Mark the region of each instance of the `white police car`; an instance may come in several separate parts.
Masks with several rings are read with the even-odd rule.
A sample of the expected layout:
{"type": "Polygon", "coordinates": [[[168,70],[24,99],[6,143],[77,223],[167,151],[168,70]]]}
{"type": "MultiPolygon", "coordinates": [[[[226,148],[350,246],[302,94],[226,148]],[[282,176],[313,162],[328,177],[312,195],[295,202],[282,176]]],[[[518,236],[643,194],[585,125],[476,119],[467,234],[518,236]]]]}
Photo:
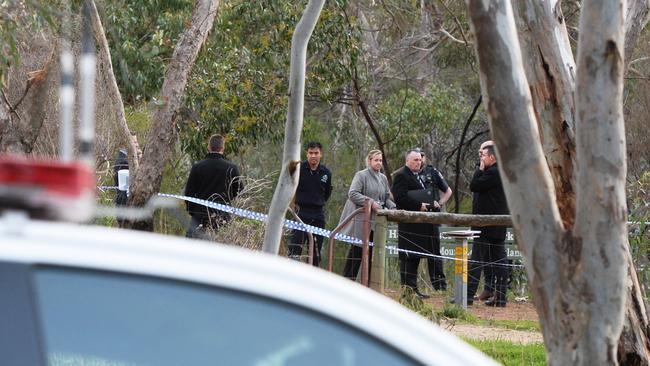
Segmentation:
{"type": "Polygon", "coordinates": [[[286,259],[217,244],[141,232],[64,223],[36,221],[22,215],[4,214],[0,221],[0,365],[25,365],[330,365],[491,365],[496,363],[454,336],[383,296],[341,277],[286,259]]]}

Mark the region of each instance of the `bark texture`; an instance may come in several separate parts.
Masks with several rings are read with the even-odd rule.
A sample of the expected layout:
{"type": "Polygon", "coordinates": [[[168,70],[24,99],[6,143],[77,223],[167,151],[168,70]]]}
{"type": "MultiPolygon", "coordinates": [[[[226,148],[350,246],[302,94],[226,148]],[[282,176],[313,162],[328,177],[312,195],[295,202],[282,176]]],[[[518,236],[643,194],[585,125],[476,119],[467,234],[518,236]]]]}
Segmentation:
{"type": "Polygon", "coordinates": [[[509,1],[467,0],[468,9],[475,38],[482,88],[516,235],[528,264],[527,271],[541,322],[550,365],[596,365],[624,363],[647,364],[647,318],[635,273],[632,269],[626,230],[625,181],[625,146],[622,115],[623,19],[624,4],[620,2],[585,2],[581,22],[581,37],[576,78],[576,158],[566,152],[571,151],[570,134],[562,134],[556,125],[571,116],[569,107],[561,107],[560,93],[571,89],[572,75],[561,53],[562,42],[553,29],[559,4],[547,2],[517,2],[520,24],[529,24],[521,32],[531,34],[521,37],[538,46],[524,49],[524,63],[509,1]],[[572,189],[556,194],[555,187],[563,184],[561,180],[550,178],[562,172],[554,168],[552,158],[545,161],[546,139],[560,139],[558,156],[566,161],[576,161],[575,186],[567,179],[567,187],[576,186],[575,225],[571,225],[571,210],[559,198],[572,195],[572,189]],[[526,62],[528,76],[533,80],[530,85],[523,71],[526,62]],[[543,120],[549,120],[550,132],[546,132],[543,120]],[[547,18],[545,23],[536,19],[537,14],[547,18]],[[551,41],[537,38],[556,37],[551,41]]]}
{"type": "MultiPolygon", "coordinates": [[[[219,4],[219,0],[197,0],[192,15],[191,22],[180,38],[167,68],[161,92],[161,104],[153,113],[152,124],[146,139],[145,146],[139,167],[131,181],[129,202],[129,206],[142,206],[159,190],[162,179],[163,170],[168,160],[174,145],[175,131],[175,119],[177,112],[182,105],[188,77],[200,50],[212,27],[219,4]]],[[[153,221],[137,221],[126,224],[132,228],[153,231],[153,221]]]]}
{"type": "Polygon", "coordinates": [[[292,36],[289,88],[289,99],[287,117],[285,128],[285,136],[282,166],[277,185],[271,203],[265,228],[263,251],[269,253],[278,254],[282,235],[282,229],[286,212],[297,188],[299,176],[300,152],[300,136],[302,131],[304,107],[304,94],[307,46],[312,33],[318,20],[325,0],[310,0],[292,36]]]}
{"type": "Polygon", "coordinates": [[[556,200],[565,227],[570,228],[574,225],[575,209],[574,175],[575,157],[575,124],[573,92],[575,85],[575,65],[559,1],[555,2],[548,0],[520,0],[513,3],[525,72],[528,81],[534,110],[541,138],[542,146],[556,189],[556,200]]]}
{"type": "Polygon", "coordinates": [[[435,212],[425,212],[396,210],[379,210],[377,215],[384,216],[392,222],[424,223],[439,224],[447,224],[461,226],[477,226],[481,227],[490,226],[512,226],[512,221],[509,215],[480,215],[458,214],[435,212]]]}

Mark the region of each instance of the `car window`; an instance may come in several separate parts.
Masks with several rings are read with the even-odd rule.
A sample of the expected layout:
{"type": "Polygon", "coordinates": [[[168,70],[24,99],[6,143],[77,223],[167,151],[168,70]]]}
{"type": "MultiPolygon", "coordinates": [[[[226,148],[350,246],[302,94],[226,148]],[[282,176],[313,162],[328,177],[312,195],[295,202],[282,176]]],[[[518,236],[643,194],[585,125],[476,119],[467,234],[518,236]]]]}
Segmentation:
{"type": "Polygon", "coordinates": [[[101,272],[45,267],[35,271],[35,286],[49,365],[57,366],[92,365],[102,366],[161,365],[244,365],[266,366],[299,365],[411,365],[416,363],[395,349],[347,325],[313,311],[259,296],[230,290],[156,278],[101,272]]]}

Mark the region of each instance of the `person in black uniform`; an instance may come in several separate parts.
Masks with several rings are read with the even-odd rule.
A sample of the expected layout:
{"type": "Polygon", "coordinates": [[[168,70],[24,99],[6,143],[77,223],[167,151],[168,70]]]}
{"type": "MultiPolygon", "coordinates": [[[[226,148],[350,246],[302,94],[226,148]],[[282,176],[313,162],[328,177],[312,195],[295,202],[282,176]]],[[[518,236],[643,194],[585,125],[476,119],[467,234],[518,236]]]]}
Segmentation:
{"type": "MultiPolygon", "coordinates": [[[[211,135],[208,144],[208,153],[205,158],[192,166],[185,189],[185,196],[208,200],[228,205],[243,189],[243,183],[237,166],[226,159],[223,154],[225,145],[224,137],[220,135],[211,135]]],[[[191,217],[191,222],[187,232],[187,237],[194,237],[196,229],[201,225],[204,229],[210,227],[215,230],[230,219],[229,214],[194,203],[186,202],[186,208],[191,217]]]]}
{"type": "MultiPolygon", "coordinates": [[[[508,215],[509,211],[497,164],[497,159],[493,143],[490,141],[482,145],[480,165],[474,174],[470,184],[470,190],[475,193],[474,214],[508,215]]],[[[506,227],[499,226],[471,228],[482,231],[478,238],[474,239],[471,257],[470,260],[490,263],[491,271],[493,278],[494,297],[485,302],[487,306],[506,307],[506,297],[508,269],[505,265],[507,261],[504,243],[506,235],[506,227]]],[[[480,278],[480,274],[483,263],[469,262],[468,299],[472,299],[477,289],[480,278]]]]}
{"type": "MultiPolygon", "coordinates": [[[[424,152],[420,150],[422,161],[422,168],[419,173],[419,177],[424,184],[426,188],[432,188],[434,202],[434,206],[429,208],[432,211],[440,212],[440,207],[444,205],[451,197],[452,191],[448,184],[440,172],[431,165],[426,163],[426,158],[424,152]],[[440,192],[444,193],[440,197],[440,192]]],[[[447,286],[446,279],[443,269],[443,262],[441,258],[427,257],[428,270],[431,282],[434,290],[446,290],[447,286]]],[[[432,235],[433,243],[433,254],[440,256],[440,244],[439,225],[433,225],[432,235]]]]}
{"type": "MultiPolygon", "coordinates": [[[[293,203],[294,209],[298,216],[305,224],[323,228],[325,227],[325,216],[324,207],[332,192],[332,178],[330,170],[324,165],[320,163],[322,156],[322,145],[318,142],[308,142],[306,152],[307,160],[302,162],[300,166],[299,182],[293,203]]],[[[291,236],[288,247],[288,255],[290,258],[299,259],[302,252],[302,246],[308,239],[307,235],[304,231],[294,230],[291,236]]],[[[318,235],[314,235],[315,244],[314,251],[313,265],[318,267],[320,263],[323,237],[318,235]]]]}
{"type": "MultiPolygon", "coordinates": [[[[398,248],[411,252],[399,251],[400,265],[400,279],[402,285],[412,289],[417,296],[424,299],[430,297],[418,291],[417,284],[418,267],[422,255],[416,253],[433,254],[433,225],[429,224],[407,223],[398,223],[398,248]]],[[[394,172],[392,190],[397,209],[413,211],[429,211],[429,204],[416,199],[409,195],[409,191],[425,190],[425,185],[420,179],[419,174],[422,164],[422,158],[419,151],[412,149],[407,152],[405,159],[405,165],[394,172]]],[[[439,202],[434,202],[431,208],[440,208],[439,202]]]]}

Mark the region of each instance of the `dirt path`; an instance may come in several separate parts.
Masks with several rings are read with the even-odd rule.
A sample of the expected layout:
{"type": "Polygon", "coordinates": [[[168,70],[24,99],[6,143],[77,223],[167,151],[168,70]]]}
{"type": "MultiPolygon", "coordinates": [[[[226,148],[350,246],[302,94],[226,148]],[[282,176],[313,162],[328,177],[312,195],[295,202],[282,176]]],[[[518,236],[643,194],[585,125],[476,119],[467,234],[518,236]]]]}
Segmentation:
{"type": "MultiPolygon", "coordinates": [[[[542,333],[537,331],[515,330],[492,326],[460,323],[454,319],[443,318],[440,322],[440,326],[458,336],[465,338],[481,340],[506,340],[515,343],[526,344],[543,342],[542,333]]],[[[525,320],[535,322],[539,321],[538,315],[532,303],[528,301],[526,302],[509,302],[505,308],[488,307],[477,301],[473,305],[468,307],[467,311],[480,320],[492,321],[520,321],[525,320]]],[[[431,298],[425,301],[431,304],[435,312],[442,310],[445,304],[449,299],[450,294],[433,294],[431,298]]],[[[392,297],[397,294],[386,294],[392,297]]]]}
{"type": "Polygon", "coordinates": [[[505,340],[514,343],[524,344],[539,343],[543,343],[543,338],[541,332],[516,330],[494,327],[469,324],[459,324],[451,319],[441,321],[440,326],[454,334],[463,338],[481,340],[505,340]]]}

